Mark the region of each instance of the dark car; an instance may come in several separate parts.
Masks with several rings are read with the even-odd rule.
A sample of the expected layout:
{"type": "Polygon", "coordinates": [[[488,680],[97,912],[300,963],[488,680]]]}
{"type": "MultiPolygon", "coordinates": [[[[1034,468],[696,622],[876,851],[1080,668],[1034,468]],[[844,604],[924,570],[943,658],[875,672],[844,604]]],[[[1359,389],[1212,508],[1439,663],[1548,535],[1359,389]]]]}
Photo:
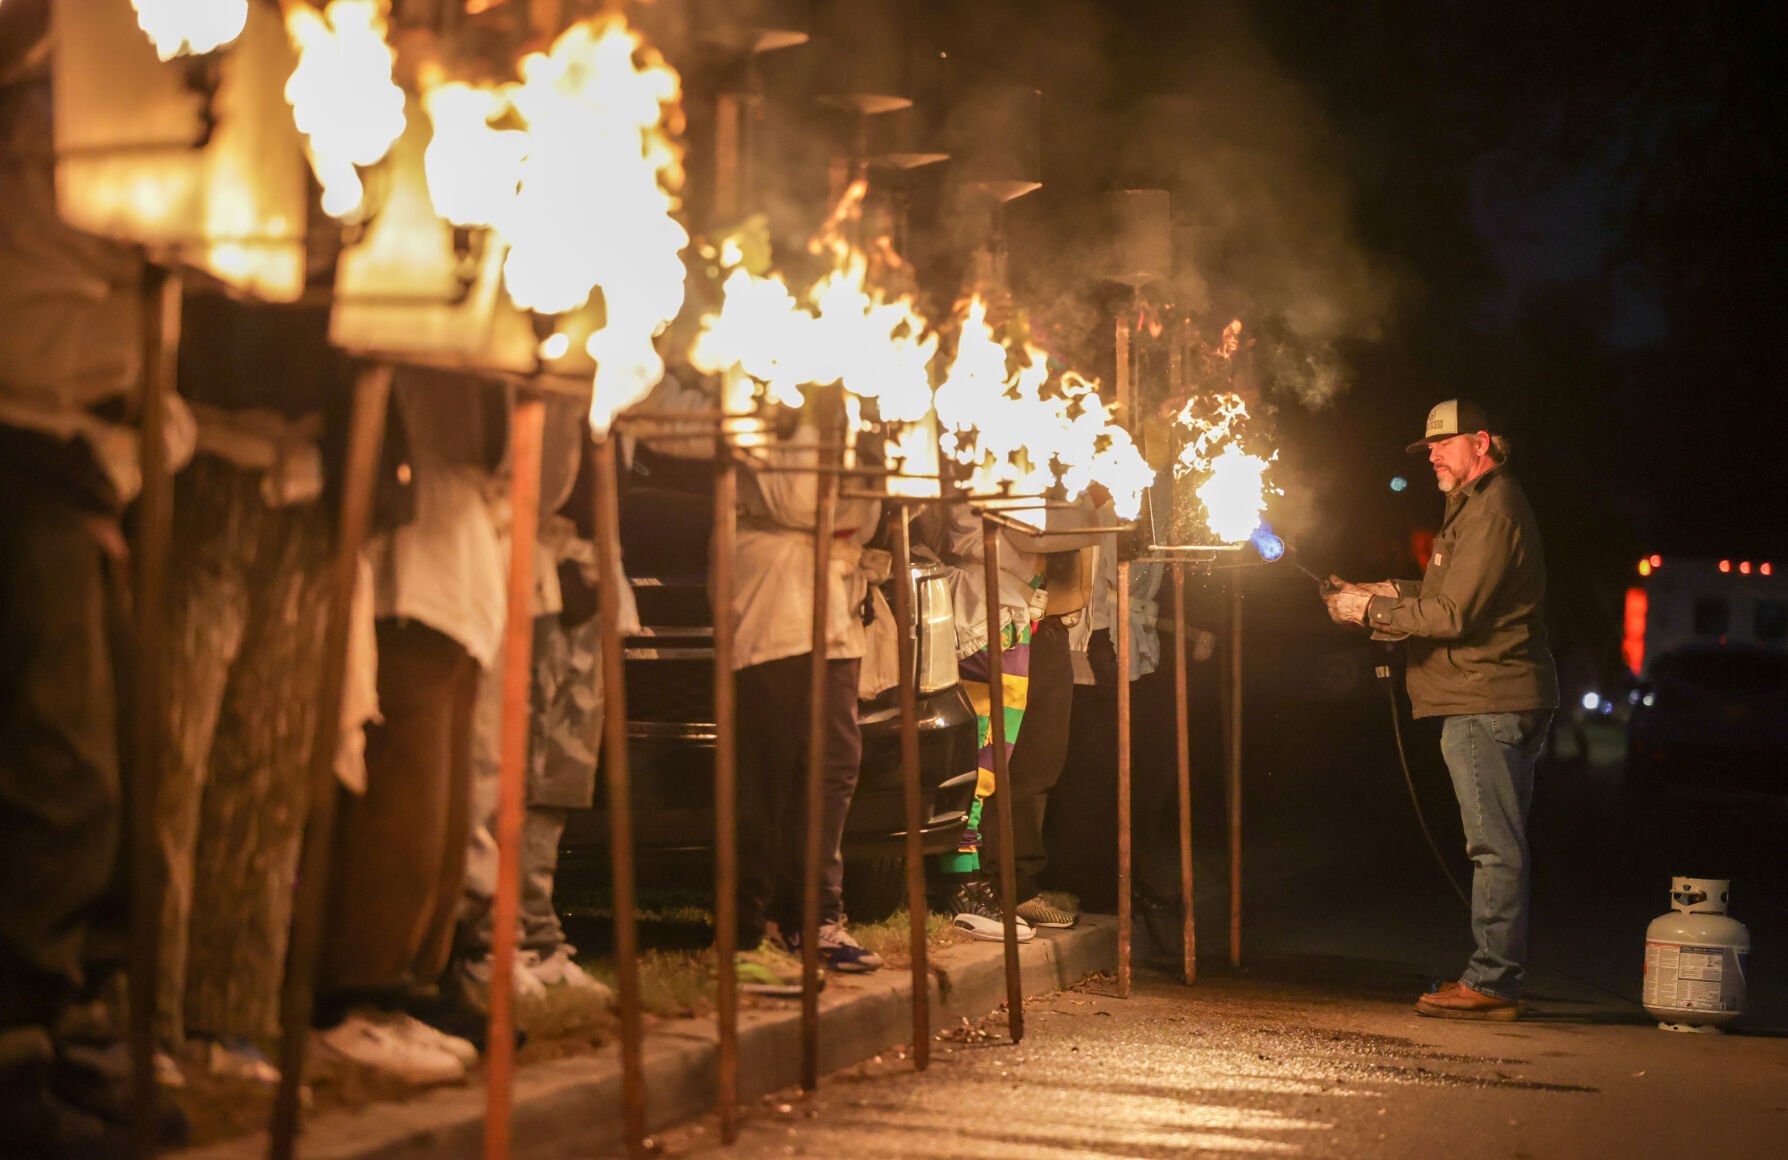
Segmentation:
{"type": "Polygon", "coordinates": [[[1640,790],[1684,792],[1705,795],[1788,795],[1788,651],[1745,645],[1722,645],[1710,642],[1685,646],[1657,658],[1635,691],[1628,731],[1628,778],[1640,790]]]}
{"type": "MultiPolygon", "coordinates": [[[[668,868],[692,855],[704,864],[714,842],[713,787],[714,745],[712,620],[706,585],[708,540],[712,514],[709,464],[656,456],[640,449],[621,497],[623,550],[639,609],[641,632],[626,641],[625,672],[635,837],[642,859],[668,868]]],[[[973,709],[956,679],[953,609],[941,569],[914,567],[911,576],[917,625],[918,714],[925,850],[937,854],[955,847],[973,798],[976,776],[976,723],[973,709]]],[[[897,690],[859,704],[864,756],[844,835],[846,909],[855,921],[875,922],[888,917],[904,902],[905,793],[901,775],[897,690]]],[[[592,855],[607,842],[607,818],[600,793],[596,809],[574,813],[564,840],[571,858],[592,855]]],[[[740,722],[740,728],[762,727],[762,723],[740,722]]]]}

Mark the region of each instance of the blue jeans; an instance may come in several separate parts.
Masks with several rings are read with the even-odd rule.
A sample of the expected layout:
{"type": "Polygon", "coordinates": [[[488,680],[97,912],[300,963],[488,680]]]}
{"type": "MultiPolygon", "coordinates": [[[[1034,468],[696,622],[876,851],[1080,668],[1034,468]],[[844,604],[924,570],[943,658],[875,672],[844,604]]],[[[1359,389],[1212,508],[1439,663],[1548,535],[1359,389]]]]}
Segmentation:
{"type": "Polygon", "coordinates": [[[1442,729],[1441,746],[1460,807],[1467,853],[1473,863],[1472,922],[1475,950],[1459,981],[1474,989],[1501,998],[1516,999],[1521,992],[1527,943],[1530,873],[1526,820],[1532,796],[1535,764],[1543,749],[1552,714],[1549,709],[1522,712],[1447,716],[1442,729]]]}

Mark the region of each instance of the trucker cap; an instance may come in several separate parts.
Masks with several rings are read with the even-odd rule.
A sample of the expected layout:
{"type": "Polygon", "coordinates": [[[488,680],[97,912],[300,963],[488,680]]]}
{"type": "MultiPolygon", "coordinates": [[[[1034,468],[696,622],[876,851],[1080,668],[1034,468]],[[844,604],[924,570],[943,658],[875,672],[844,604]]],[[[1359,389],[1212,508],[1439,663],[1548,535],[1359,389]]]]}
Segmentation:
{"type": "Polygon", "coordinates": [[[1468,400],[1453,399],[1436,404],[1429,412],[1423,437],[1406,448],[1408,454],[1419,454],[1431,443],[1458,435],[1486,431],[1494,432],[1489,416],[1482,407],[1468,400]]]}

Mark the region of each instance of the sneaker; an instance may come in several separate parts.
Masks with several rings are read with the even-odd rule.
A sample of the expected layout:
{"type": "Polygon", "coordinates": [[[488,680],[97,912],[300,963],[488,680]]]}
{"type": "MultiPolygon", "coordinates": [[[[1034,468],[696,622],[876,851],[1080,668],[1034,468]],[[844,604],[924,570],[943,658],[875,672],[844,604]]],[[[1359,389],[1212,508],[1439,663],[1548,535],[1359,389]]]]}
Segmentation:
{"type": "MultiPolygon", "coordinates": [[[[1004,942],[1003,912],[988,881],[982,878],[964,878],[950,890],[944,901],[944,908],[954,915],[952,925],[976,940],[1004,942]]],[[[1016,938],[1019,943],[1030,942],[1035,936],[1035,930],[1021,916],[1016,923],[1016,938]]]]}
{"type": "MultiPolygon", "coordinates": [[[[818,932],[818,948],[821,961],[827,969],[844,973],[868,973],[879,969],[885,964],[882,956],[865,948],[852,936],[841,922],[830,922],[821,925],[818,932]]],[[[784,935],[784,941],[791,953],[798,956],[800,946],[799,931],[792,936],[784,935]]]]}
{"type": "MultiPolygon", "coordinates": [[[[544,1000],[547,994],[546,985],[534,972],[540,958],[536,953],[517,950],[511,976],[513,993],[518,1004],[544,1000]]],[[[489,985],[494,964],[491,955],[487,954],[479,958],[464,960],[459,969],[462,984],[467,997],[480,1009],[488,1009],[489,985]]]]}
{"type": "Polygon", "coordinates": [[[448,1033],[407,1013],[402,1013],[390,1020],[386,1025],[401,1038],[417,1045],[445,1052],[466,1068],[476,1065],[479,1059],[479,1050],[468,1040],[448,1033]]]}
{"type": "Polygon", "coordinates": [[[1050,903],[1041,893],[1020,904],[1016,909],[1018,915],[1032,926],[1062,929],[1072,928],[1077,924],[1079,916],[1076,911],[1050,903]]]}
{"type": "Polygon", "coordinates": [[[392,1027],[356,1013],[329,1030],[315,1033],[320,1057],[333,1057],[414,1085],[430,1085],[454,1082],[464,1076],[465,1068],[457,1058],[444,1050],[415,1042],[401,1035],[392,1027]]]}
{"type": "Polygon", "coordinates": [[[549,955],[537,962],[531,969],[531,973],[549,990],[561,986],[598,995],[605,1002],[612,1001],[612,992],[608,985],[593,977],[575,961],[576,948],[567,944],[561,944],[549,955]]]}
{"type": "MultiPolygon", "coordinates": [[[[735,956],[735,973],[738,989],[745,993],[782,997],[799,997],[803,991],[803,965],[800,959],[766,939],[750,950],[738,951],[735,956]]],[[[824,988],[824,979],[822,975],[817,981],[820,990],[824,988]]]]}
{"type": "Polygon", "coordinates": [[[279,1083],[280,1073],[253,1041],[239,1037],[227,1037],[210,1041],[206,1046],[206,1072],[215,1077],[239,1080],[271,1087],[279,1083]]]}

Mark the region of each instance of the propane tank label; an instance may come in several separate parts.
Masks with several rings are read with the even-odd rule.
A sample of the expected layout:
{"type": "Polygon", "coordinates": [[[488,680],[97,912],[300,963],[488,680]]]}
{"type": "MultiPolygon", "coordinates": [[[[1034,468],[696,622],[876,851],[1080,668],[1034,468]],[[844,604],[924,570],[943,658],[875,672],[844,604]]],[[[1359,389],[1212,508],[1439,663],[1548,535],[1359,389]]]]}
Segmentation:
{"type": "Polygon", "coordinates": [[[1647,942],[1643,1000],[1645,1006],[1683,1010],[1741,1011],[1744,998],[1743,963],[1736,950],[1730,947],[1694,946],[1647,942]]]}

